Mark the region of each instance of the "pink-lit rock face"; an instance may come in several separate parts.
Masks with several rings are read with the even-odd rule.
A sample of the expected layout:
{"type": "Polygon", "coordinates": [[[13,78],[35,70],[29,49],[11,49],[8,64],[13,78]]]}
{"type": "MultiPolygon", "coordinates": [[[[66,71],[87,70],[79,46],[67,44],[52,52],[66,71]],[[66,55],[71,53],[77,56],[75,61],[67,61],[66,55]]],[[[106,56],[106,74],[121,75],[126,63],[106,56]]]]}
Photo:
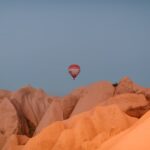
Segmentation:
{"type": "Polygon", "coordinates": [[[66,119],[70,117],[76,106],[78,102],[83,95],[85,91],[85,88],[84,87],[80,88],[82,87],[78,88],[74,90],[70,93],[62,98],[61,100],[61,104],[63,112],[63,118],[66,119]]]}
{"type": "Polygon", "coordinates": [[[135,93],[141,90],[142,88],[143,90],[143,87],[138,85],[131,80],[130,78],[126,77],[125,77],[121,79],[115,91],[115,94],[130,93],[135,93]]]}
{"type": "Polygon", "coordinates": [[[0,100],[0,132],[1,134],[6,136],[7,137],[18,132],[19,128],[19,119],[17,115],[17,112],[15,108],[7,98],[0,100]]]}
{"type": "Polygon", "coordinates": [[[150,88],[145,88],[133,82],[130,78],[127,77],[123,77],[125,78],[122,78],[117,87],[115,91],[115,94],[131,93],[141,94],[146,95],[144,96],[148,99],[150,99],[150,88]]]}
{"type": "Polygon", "coordinates": [[[19,128],[19,119],[17,115],[17,112],[14,107],[11,103],[7,98],[2,98],[4,99],[0,99],[0,149],[1,149],[9,136],[18,132],[19,128]]]}
{"type": "Polygon", "coordinates": [[[79,113],[89,110],[97,105],[101,102],[113,96],[114,92],[114,88],[112,84],[112,83],[106,81],[102,81],[100,82],[94,83],[85,87],[84,92],[82,96],[80,98],[71,115],[72,116],[79,113]]]}
{"type": "Polygon", "coordinates": [[[11,92],[7,90],[4,90],[0,89],[0,99],[6,98],[10,98],[11,94],[11,92]]]}
{"type": "Polygon", "coordinates": [[[44,128],[56,121],[62,121],[63,119],[63,113],[60,103],[61,102],[56,100],[54,101],[53,101],[47,110],[39,123],[39,124],[36,129],[34,134],[37,134],[38,133],[44,128]]]}
{"type": "Polygon", "coordinates": [[[15,92],[11,95],[11,101],[18,110],[19,112],[21,111],[25,117],[29,121],[35,126],[37,126],[42,117],[52,101],[52,100],[44,91],[40,89],[36,89],[29,86],[22,88],[15,92]]]}
{"type": "Polygon", "coordinates": [[[101,103],[101,105],[105,105],[105,106],[107,105],[114,104],[118,105],[121,110],[125,112],[129,109],[133,108],[132,109],[139,107],[146,106],[150,103],[146,100],[146,99],[144,95],[140,94],[126,93],[127,94],[122,94],[114,96],[101,103]]]}

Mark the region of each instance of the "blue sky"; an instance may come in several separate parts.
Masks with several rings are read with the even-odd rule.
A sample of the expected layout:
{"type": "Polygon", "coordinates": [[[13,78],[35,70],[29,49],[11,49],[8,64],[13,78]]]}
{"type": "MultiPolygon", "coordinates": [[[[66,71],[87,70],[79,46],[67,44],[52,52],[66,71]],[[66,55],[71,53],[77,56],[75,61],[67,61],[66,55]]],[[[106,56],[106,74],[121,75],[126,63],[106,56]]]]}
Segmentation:
{"type": "Polygon", "coordinates": [[[150,87],[150,71],[149,67],[150,61],[150,2],[148,1],[112,1],[98,1],[94,0],[88,1],[50,1],[46,0],[28,1],[7,1],[0,1],[0,69],[0,88],[3,89],[15,90],[25,85],[29,84],[35,87],[42,88],[50,94],[53,95],[65,95],[73,89],[77,87],[101,80],[108,80],[114,82],[116,82],[124,76],[128,76],[136,82],[146,87],[150,87]],[[78,63],[81,67],[81,72],[77,80],[73,81],[67,72],[67,67],[73,63],[78,63]]]}

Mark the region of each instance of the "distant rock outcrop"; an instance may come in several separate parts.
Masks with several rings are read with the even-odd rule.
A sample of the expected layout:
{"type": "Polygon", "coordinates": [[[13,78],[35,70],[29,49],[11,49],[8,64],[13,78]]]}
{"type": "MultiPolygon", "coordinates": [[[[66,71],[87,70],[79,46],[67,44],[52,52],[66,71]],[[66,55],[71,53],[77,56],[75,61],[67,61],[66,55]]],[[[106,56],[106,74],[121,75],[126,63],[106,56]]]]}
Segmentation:
{"type": "Polygon", "coordinates": [[[129,93],[127,94],[128,93],[124,94],[117,95],[108,99],[100,104],[103,105],[109,105],[114,104],[118,105],[121,110],[125,112],[129,110],[129,109],[133,109],[139,107],[146,106],[150,103],[145,99],[144,95],[140,94],[129,93]]]}
{"type": "Polygon", "coordinates": [[[11,95],[11,92],[7,90],[0,89],[0,99],[7,98],[9,99],[11,95]]]}
{"type": "Polygon", "coordinates": [[[126,77],[124,77],[124,79],[123,77],[116,88],[115,93],[116,94],[131,93],[141,94],[146,95],[144,96],[148,99],[150,99],[150,88],[145,88],[133,82],[130,78],[126,77]]]}
{"type": "Polygon", "coordinates": [[[113,87],[112,83],[106,81],[102,81],[100,82],[99,82],[89,85],[88,86],[84,88],[84,92],[83,94],[78,101],[78,102],[75,107],[71,115],[72,116],[79,113],[90,110],[92,108],[99,104],[101,102],[113,96],[114,91],[114,87],[113,87]]]}

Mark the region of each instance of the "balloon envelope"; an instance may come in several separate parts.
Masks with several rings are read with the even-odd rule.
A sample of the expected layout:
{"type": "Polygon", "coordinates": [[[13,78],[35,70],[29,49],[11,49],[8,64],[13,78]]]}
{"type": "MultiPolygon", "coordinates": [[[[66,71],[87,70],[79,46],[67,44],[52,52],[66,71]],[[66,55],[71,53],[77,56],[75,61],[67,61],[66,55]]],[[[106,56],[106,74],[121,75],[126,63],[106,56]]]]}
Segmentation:
{"type": "Polygon", "coordinates": [[[74,80],[78,75],[80,72],[80,66],[76,64],[73,64],[69,66],[68,69],[69,74],[71,75],[74,80]]]}

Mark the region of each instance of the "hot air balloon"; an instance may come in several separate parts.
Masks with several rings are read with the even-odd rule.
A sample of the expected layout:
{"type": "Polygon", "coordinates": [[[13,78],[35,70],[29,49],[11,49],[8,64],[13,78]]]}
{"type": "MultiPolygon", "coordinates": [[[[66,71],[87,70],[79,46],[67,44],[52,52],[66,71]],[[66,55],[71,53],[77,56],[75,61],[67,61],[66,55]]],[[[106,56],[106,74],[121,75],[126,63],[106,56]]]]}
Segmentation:
{"type": "Polygon", "coordinates": [[[75,79],[78,75],[80,72],[80,66],[76,64],[73,64],[69,66],[68,69],[69,74],[71,75],[74,80],[75,80],[75,79]]]}

